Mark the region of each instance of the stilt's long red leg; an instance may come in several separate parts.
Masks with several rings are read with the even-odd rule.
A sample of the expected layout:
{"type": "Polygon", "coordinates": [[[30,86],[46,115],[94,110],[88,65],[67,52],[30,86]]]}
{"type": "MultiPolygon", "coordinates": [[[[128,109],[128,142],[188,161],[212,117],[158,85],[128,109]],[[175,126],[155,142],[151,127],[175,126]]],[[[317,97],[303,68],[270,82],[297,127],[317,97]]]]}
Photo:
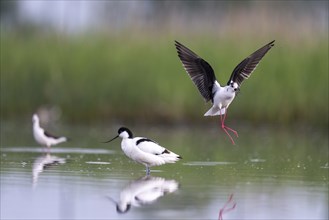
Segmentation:
{"type": "Polygon", "coordinates": [[[238,135],[237,131],[236,131],[231,128],[226,126],[225,123],[225,121],[227,112],[226,109],[227,111],[226,107],[225,110],[224,116],[222,115],[220,115],[221,125],[222,128],[226,134],[227,134],[231,141],[234,146],[235,144],[235,143],[233,139],[229,133],[228,133],[227,129],[231,131],[238,137],[238,135]]]}
{"type": "Polygon", "coordinates": [[[225,107],[225,110],[224,119],[222,123],[223,123],[222,126],[223,126],[227,129],[231,131],[238,137],[238,135],[237,131],[229,127],[224,124],[227,114],[227,110],[225,107]]]}

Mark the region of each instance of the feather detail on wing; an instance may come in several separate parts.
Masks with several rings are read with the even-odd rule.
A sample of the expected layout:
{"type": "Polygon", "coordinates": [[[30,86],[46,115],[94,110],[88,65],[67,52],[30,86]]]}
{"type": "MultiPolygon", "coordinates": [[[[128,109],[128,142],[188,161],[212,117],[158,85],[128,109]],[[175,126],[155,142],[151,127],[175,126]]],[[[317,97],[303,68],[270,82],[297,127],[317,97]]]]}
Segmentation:
{"type": "Polygon", "coordinates": [[[138,142],[140,143],[136,144],[136,145],[142,152],[152,154],[161,157],[163,157],[168,163],[167,159],[171,159],[170,158],[174,159],[173,162],[176,161],[181,158],[180,156],[172,152],[161,146],[155,142],[149,139],[145,138],[136,138],[136,143],[138,142]]]}
{"type": "Polygon", "coordinates": [[[43,132],[46,137],[53,139],[52,142],[53,144],[57,144],[71,140],[69,138],[56,136],[51,134],[48,132],[44,130],[44,132],[43,132]]]}
{"type": "Polygon", "coordinates": [[[231,85],[236,82],[239,88],[244,80],[249,78],[252,73],[256,68],[260,61],[265,55],[274,45],[274,41],[272,41],[256,51],[240,62],[235,68],[232,73],[227,85],[231,85]]]}
{"type": "Polygon", "coordinates": [[[213,70],[209,63],[208,63],[192,51],[179,42],[175,41],[175,45],[177,50],[178,56],[180,59],[182,63],[184,68],[190,77],[193,82],[197,87],[199,91],[205,100],[207,102],[213,98],[212,90],[214,83],[216,80],[216,78],[213,70]]]}
{"type": "Polygon", "coordinates": [[[61,138],[58,136],[56,136],[44,130],[44,135],[48,137],[56,139],[61,138]]]}
{"type": "Polygon", "coordinates": [[[162,153],[162,152],[166,150],[166,149],[155,142],[149,139],[145,138],[136,138],[136,146],[142,151],[146,153],[155,154],[153,155],[158,155],[162,153]]]}

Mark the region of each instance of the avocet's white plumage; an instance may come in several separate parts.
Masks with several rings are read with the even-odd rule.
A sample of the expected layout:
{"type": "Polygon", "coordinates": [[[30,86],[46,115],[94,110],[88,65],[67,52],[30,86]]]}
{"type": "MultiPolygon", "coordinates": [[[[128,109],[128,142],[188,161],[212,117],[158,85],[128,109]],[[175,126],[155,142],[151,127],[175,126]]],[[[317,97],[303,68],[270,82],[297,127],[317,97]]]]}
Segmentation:
{"type": "Polygon", "coordinates": [[[127,156],[133,160],[146,166],[146,170],[147,174],[151,173],[149,167],[162,165],[168,163],[174,163],[182,158],[180,156],[172,152],[161,146],[157,143],[147,138],[141,137],[135,137],[134,139],[132,132],[128,128],[122,127],[118,130],[118,135],[112,139],[104,143],[112,142],[111,141],[119,137],[122,137],[121,147],[126,156],[127,156]]]}
{"type": "Polygon", "coordinates": [[[227,129],[233,132],[238,137],[238,133],[224,124],[226,116],[227,109],[235,97],[237,91],[239,91],[241,85],[244,80],[249,78],[251,74],[256,68],[260,61],[265,55],[274,45],[274,41],[270,42],[253,53],[238,64],[233,71],[229,80],[226,86],[220,86],[217,80],[211,65],[192,51],[179,42],[175,41],[175,45],[177,50],[178,55],[182,63],[184,68],[196,86],[206,102],[211,101],[213,105],[203,116],[211,116],[220,115],[222,128],[226,133],[234,145],[234,141],[228,132],[227,129]]]}
{"type": "Polygon", "coordinates": [[[58,137],[51,134],[46,131],[42,128],[40,126],[39,118],[37,114],[34,114],[32,118],[33,124],[33,134],[36,141],[38,143],[41,145],[46,146],[49,148],[53,145],[56,145],[60,143],[65,142],[68,140],[66,137],[58,137]]]}
{"type": "Polygon", "coordinates": [[[154,202],[161,197],[169,193],[175,192],[179,188],[179,183],[174,180],[167,180],[163,178],[159,177],[153,177],[149,175],[138,179],[132,182],[125,187],[120,193],[120,200],[117,202],[110,197],[108,197],[111,201],[115,203],[117,212],[121,213],[125,213],[130,210],[131,206],[138,207],[146,204],[150,204],[154,202]]]}

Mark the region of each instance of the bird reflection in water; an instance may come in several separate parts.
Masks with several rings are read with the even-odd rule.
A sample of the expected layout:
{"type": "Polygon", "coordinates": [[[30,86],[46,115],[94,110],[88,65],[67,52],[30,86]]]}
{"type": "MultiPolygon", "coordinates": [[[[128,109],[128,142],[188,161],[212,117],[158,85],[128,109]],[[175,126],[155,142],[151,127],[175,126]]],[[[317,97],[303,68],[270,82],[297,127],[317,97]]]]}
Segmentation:
{"type": "Polygon", "coordinates": [[[108,196],[109,199],[116,205],[116,209],[118,213],[125,213],[129,211],[132,206],[138,207],[147,204],[153,203],[158,199],[163,196],[167,194],[175,192],[179,187],[179,183],[174,180],[167,180],[163,178],[159,177],[145,176],[134,181],[129,184],[123,189],[121,190],[120,194],[120,198],[118,202],[112,198],[108,196]]]}
{"type": "Polygon", "coordinates": [[[33,164],[32,171],[33,188],[34,186],[35,188],[38,181],[39,175],[39,174],[43,172],[46,169],[52,166],[60,164],[64,164],[66,162],[64,158],[62,158],[55,156],[51,155],[49,152],[45,154],[36,158],[33,164]]]}
{"type": "Polygon", "coordinates": [[[222,208],[220,209],[219,213],[218,220],[223,220],[223,214],[233,210],[233,208],[234,210],[236,206],[236,202],[234,202],[233,198],[233,194],[231,194],[229,198],[222,208]]]}

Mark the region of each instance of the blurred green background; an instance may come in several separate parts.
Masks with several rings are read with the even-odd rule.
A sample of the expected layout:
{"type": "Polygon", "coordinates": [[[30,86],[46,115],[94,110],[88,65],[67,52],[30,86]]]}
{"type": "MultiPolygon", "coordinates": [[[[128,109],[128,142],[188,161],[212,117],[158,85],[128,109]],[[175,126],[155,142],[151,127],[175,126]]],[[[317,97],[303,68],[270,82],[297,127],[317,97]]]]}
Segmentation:
{"type": "Polygon", "coordinates": [[[60,120],[67,123],[110,123],[199,124],[213,123],[214,118],[204,118],[203,115],[211,105],[205,104],[200,94],[184,70],[178,58],[174,45],[174,40],[178,40],[193,50],[212,65],[219,81],[222,85],[226,83],[232,71],[239,62],[260,47],[272,40],[276,40],[274,48],[265,56],[249,80],[242,85],[241,92],[232,103],[229,110],[229,120],[237,124],[242,123],[277,125],[304,125],[328,130],[328,1],[137,1],[59,1],[61,5],[56,7],[56,2],[28,1],[1,1],[1,121],[30,119],[34,111],[47,116],[52,120],[60,120]]]}

